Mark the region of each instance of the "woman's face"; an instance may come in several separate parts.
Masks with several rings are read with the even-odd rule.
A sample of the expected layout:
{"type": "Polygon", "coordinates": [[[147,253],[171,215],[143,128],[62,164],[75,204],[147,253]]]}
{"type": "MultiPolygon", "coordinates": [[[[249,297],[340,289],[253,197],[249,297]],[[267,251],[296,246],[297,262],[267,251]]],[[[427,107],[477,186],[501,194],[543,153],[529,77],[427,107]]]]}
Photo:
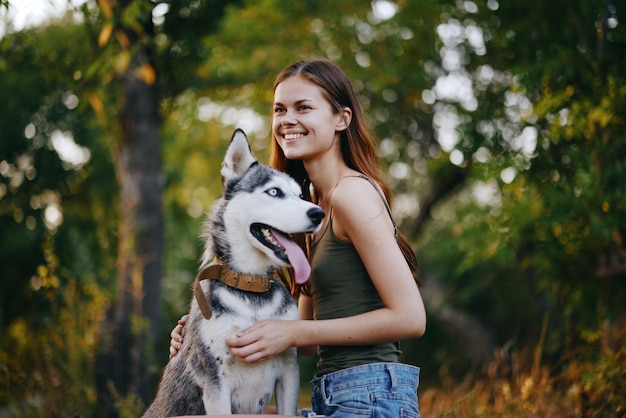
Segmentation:
{"type": "Polygon", "coordinates": [[[339,146],[340,136],[339,132],[345,128],[344,113],[334,114],[330,104],[324,96],[321,88],[300,76],[291,76],[277,85],[274,94],[272,129],[275,138],[287,159],[306,160],[322,156],[335,145],[339,146]]]}

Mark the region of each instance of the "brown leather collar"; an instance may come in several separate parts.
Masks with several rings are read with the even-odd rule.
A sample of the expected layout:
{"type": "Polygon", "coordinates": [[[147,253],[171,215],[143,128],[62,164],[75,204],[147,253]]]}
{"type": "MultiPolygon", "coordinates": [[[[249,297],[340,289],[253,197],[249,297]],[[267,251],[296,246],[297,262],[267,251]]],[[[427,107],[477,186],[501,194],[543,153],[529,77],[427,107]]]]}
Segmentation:
{"type": "Polygon", "coordinates": [[[194,294],[203,315],[206,319],[210,319],[212,315],[212,311],[208,302],[208,295],[201,289],[200,282],[203,280],[218,280],[227,285],[234,288],[245,291],[259,293],[267,292],[271,287],[274,280],[274,274],[262,276],[245,274],[238,273],[220,264],[212,264],[199,272],[194,283],[194,294]]]}

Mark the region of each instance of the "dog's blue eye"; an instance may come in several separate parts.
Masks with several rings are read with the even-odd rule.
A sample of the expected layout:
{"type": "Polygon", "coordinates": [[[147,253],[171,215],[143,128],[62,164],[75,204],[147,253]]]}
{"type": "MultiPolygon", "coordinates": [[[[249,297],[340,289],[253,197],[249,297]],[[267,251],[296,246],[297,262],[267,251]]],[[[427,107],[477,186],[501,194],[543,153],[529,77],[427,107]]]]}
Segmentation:
{"type": "Polygon", "coordinates": [[[266,192],[269,196],[274,197],[283,197],[284,195],[284,193],[278,188],[271,188],[266,191],[266,192]]]}

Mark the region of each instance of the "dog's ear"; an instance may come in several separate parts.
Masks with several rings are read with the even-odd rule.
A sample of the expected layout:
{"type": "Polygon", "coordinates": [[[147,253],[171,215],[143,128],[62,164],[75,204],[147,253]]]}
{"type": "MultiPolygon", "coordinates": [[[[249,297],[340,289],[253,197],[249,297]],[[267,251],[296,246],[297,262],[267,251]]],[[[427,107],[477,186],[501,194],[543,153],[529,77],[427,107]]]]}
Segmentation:
{"type": "Polygon", "coordinates": [[[223,181],[227,181],[241,177],[248,169],[253,164],[257,162],[257,161],[251,151],[247,137],[243,130],[239,129],[236,129],[231,139],[231,141],[222,164],[221,173],[223,181]]]}

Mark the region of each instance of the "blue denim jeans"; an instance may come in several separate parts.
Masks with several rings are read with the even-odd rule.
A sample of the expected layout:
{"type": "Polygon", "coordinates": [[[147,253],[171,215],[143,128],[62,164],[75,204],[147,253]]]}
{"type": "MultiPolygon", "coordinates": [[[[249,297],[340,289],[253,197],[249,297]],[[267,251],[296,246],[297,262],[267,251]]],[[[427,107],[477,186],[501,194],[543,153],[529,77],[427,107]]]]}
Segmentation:
{"type": "Polygon", "coordinates": [[[399,363],[375,363],[354,367],[325,375],[311,381],[312,389],[312,410],[304,409],[300,412],[302,417],[331,417],[336,418],[356,416],[378,418],[396,418],[401,417],[420,418],[418,403],[417,390],[419,383],[420,368],[399,363]]]}

